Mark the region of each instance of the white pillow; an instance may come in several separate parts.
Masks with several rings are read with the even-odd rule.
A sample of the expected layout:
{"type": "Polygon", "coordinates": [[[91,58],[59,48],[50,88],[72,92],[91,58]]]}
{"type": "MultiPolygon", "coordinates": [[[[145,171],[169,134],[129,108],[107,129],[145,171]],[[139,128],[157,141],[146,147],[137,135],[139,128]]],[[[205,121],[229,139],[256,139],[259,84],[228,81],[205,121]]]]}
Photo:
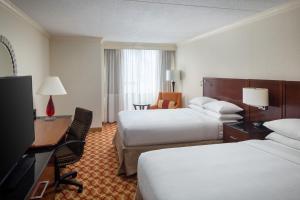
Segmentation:
{"type": "Polygon", "coordinates": [[[242,116],[238,114],[223,114],[215,112],[208,110],[205,109],[205,113],[208,115],[217,119],[224,120],[238,120],[243,119],[243,116],[242,116]]]}
{"type": "Polygon", "coordinates": [[[202,106],[207,103],[215,101],[217,101],[217,100],[212,98],[203,96],[204,97],[196,97],[190,100],[189,103],[190,104],[192,104],[202,106]]]}
{"type": "Polygon", "coordinates": [[[231,114],[236,113],[242,111],[243,111],[243,109],[236,105],[225,101],[213,101],[215,102],[211,102],[204,105],[203,106],[205,109],[219,113],[226,114],[231,114]]]}
{"type": "Polygon", "coordinates": [[[237,120],[218,120],[222,123],[230,123],[237,122],[237,120]]]}
{"type": "Polygon", "coordinates": [[[273,132],[266,136],[266,139],[274,141],[284,145],[288,146],[292,148],[294,148],[298,150],[300,150],[300,141],[286,137],[277,133],[273,132]]]}
{"type": "Polygon", "coordinates": [[[200,112],[203,113],[205,112],[205,110],[202,106],[191,104],[187,106],[192,109],[200,112]]]}
{"type": "Polygon", "coordinates": [[[293,139],[300,140],[300,119],[278,119],[280,120],[276,120],[267,122],[264,123],[264,126],[275,132],[279,134],[293,139]]]}

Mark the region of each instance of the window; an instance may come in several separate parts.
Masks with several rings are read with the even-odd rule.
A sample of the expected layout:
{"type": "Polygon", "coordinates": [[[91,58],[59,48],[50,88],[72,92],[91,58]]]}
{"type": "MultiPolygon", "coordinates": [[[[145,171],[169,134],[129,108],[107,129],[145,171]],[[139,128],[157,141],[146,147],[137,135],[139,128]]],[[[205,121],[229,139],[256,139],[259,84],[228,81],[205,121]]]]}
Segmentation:
{"type": "Polygon", "coordinates": [[[125,110],[129,110],[133,109],[133,104],[153,104],[155,101],[157,96],[160,89],[160,78],[161,74],[160,55],[160,50],[141,50],[129,49],[125,49],[121,51],[121,81],[120,90],[122,95],[122,99],[123,105],[125,110]]]}
{"type": "Polygon", "coordinates": [[[133,110],[133,104],[154,104],[158,95],[159,91],[166,91],[168,87],[166,80],[166,70],[175,66],[175,51],[151,50],[125,49],[120,50],[114,49],[105,49],[104,54],[104,61],[107,71],[107,96],[106,100],[107,104],[105,111],[105,121],[112,122],[116,121],[118,112],[122,110],[133,110]]]}

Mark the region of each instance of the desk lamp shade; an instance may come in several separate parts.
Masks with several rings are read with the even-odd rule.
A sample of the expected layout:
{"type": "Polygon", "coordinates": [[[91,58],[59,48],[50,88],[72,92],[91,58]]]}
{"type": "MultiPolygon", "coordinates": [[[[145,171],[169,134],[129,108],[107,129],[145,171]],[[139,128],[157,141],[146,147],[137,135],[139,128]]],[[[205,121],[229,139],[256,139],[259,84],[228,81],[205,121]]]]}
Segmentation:
{"type": "Polygon", "coordinates": [[[41,86],[38,91],[38,94],[45,95],[50,95],[46,110],[46,113],[48,117],[52,117],[55,113],[55,109],[54,104],[52,99],[52,95],[63,95],[67,94],[67,93],[58,76],[50,76],[52,77],[47,77],[41,86]]]}

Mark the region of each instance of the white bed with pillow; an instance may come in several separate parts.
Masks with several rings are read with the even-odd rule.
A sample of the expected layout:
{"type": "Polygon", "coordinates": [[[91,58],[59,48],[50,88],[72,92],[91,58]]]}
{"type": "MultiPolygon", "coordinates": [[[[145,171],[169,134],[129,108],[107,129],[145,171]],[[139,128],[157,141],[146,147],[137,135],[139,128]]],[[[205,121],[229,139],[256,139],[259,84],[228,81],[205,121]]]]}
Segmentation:
{"type": "Polygon", "coordinates": [[[197,199],[214,200],[224,199],[237,200],[298,200],[300,196],[300,134],[300,119],[286,119],[266,123],[267,127],[275,132],[267,136],[267,140],[250,140],[242,142],[178,148],[158,150],[144,153],[140,156],[138,166],[138,186],[137,199],[150,200],[193,200],[197,199]]]}
{"type": "Polygon", "coordinates": [[[242,111],[242,109],[235,105],[224,101],[219,101],[206,97],[199,97],[191,100],[189,108],[175,109],[142,110],[136,111],[123,111],[119,113],[118,120],[118,132],[117,132],[114,140],[118,153],[120,165],[119,173],[126,173],[127,176],[136,173],[137,161],[138,157],[141,153],[146,151],[173,147],[198,145],[202,144],[221,143],[223,135],[223,122],[234,122],[242,118],[242,116],[235,113],[242,111]]]}

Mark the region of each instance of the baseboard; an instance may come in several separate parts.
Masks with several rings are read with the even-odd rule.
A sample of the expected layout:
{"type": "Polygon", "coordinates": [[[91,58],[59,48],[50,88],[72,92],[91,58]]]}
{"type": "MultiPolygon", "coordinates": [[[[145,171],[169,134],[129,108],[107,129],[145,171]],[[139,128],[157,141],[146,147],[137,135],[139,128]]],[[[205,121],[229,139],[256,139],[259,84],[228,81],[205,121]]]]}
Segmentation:
{"type": "Polygon", "coordinates": [[[102,127],[93,127],[95,128],[90,128],[90,130],[88,131],[93,132],[101,132],[102,131],[102,127]]]}

